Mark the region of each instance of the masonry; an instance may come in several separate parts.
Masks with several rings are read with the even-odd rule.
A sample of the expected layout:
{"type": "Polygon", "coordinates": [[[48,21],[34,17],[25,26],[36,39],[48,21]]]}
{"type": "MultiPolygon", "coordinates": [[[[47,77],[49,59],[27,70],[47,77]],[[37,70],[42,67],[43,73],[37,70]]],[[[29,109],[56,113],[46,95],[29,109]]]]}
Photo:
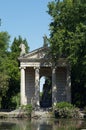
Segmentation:
{"type": "Polygon", "coordinates": [[[56,104],[58,102],[64,101],[71,102],[71,79],[70,70],[70,66],[67,60],[63,58],[61,58],[57,60],[57,64],[55,66],[51,61],[47,55],[48,47],[44,46],[42,47],[37,49],[33,51],[26,54],[22,55],[18,58],[20,62],[21,80],[21,91],[20,89],[21,97],[21,105],[34,104],[36,108],[37,106],[40,107],[40,79],[42,76],[51,77],[52,83],[52,106],[56,104]]]}

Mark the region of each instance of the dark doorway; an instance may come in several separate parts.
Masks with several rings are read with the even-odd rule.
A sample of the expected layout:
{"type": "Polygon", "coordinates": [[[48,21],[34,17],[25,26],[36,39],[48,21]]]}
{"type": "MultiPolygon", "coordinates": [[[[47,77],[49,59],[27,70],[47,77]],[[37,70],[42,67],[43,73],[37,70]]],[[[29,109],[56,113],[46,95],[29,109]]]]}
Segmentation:
{"type": "Polygon", "coordinates": [[[45,77],[45,83],[44,81],[42,92],[40,98],[40,107],[43,108],[47,108],[52,107],[52,81],[51,77],[45,77]]]}

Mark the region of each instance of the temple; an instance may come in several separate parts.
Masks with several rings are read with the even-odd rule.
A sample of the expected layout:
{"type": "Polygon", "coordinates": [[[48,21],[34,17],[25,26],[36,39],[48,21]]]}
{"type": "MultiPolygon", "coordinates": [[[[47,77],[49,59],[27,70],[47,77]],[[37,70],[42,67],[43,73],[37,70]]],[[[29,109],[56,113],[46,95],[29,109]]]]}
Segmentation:
{"type": "Polygon", "coordinates": [[[20,89],[21,97],[21,105],[25,105],[30,104],[34,105],[36,107],[51,107],[57,103],[60,102],[64,101],[72,103],[71,102],[71,80],[70,69],[70,65],[66,59],[65,58],[61,58],[57,59],[57,63],[56,65],[51,61],[47,52],[49,51],[49,47],[48,46],[44,46],[42,47],[30,52],[27,54],[22,55],[18,58],[20,62],[21,80],[21,91],[20,89]],[[44,76],[51,81],[51,84],[49,88],[47,88],[47,83],[45,83],[44,91],[47,93],[41,98],[40,97],[40,80],[42,76],[44,76]],[[49,99],[48,101],[49,94],[47,97],[48,92],[46,92],[46,89],[50,91],[51,94],[49,99]]]}

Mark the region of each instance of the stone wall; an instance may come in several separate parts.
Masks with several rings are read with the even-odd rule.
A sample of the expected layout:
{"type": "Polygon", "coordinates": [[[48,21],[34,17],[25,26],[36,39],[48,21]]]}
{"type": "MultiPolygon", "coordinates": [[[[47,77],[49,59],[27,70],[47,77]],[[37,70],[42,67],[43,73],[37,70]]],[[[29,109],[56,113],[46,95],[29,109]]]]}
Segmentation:
{"type": "Polygon", "coordinates": [[[25,88],[27,100],[27,104],[31,103],[32,98],[33,99],[35,91],[35,80],[34,82],[35,78],[35,73],[34,68],[31,67],[27,68],[26,69],[26,76],[25,74],[26,80],[26,90],[25,88]]]}
{"type": "Polygon", "coordinates": [[[41,67],[40,70],[40,77],[44,76],[47,77],[51,77],[52,75],[52,71],[51,67],[41,67]]]}
{"type": "Polygon", "coordinates": [[[57,102],[66,101],[67,101],[66,96],[66,82],[67,84],[66,75],[66,68],[62,68],[58,67],[56,71],[56,76],[57,90],[57,95],[56,99],[57,97],[57,102]]]}

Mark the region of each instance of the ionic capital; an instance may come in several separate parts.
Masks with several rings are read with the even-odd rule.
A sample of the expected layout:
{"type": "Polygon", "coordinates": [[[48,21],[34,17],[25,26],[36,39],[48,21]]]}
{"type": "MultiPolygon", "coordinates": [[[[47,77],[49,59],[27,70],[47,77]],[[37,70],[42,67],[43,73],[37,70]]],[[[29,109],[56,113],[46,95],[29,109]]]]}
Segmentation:
{"type": "Polygon", "coordinates": [[[39,66],[35,66],[34,68],[35,70],[39,70],[41,68],[39,66]]]}
{"type": "Polygon", "coordinates": [[[26,67],[19,67],[19,69],[24,69],[25,71],[26,67]]]}

